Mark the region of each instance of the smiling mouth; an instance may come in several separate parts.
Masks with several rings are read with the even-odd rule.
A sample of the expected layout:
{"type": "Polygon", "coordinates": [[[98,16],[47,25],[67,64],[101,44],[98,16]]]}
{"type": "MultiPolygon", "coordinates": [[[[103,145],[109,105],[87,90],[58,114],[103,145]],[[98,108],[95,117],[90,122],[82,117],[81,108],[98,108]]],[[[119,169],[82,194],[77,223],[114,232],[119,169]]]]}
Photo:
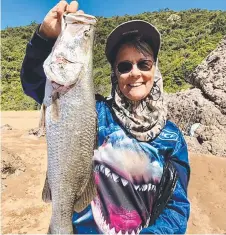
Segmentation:
{"type": "Polygon", "coordinates": [[[138,82],[140,83],[128,84],[129,87],[138,87],[144,84],[144,82],[138,82]]]}

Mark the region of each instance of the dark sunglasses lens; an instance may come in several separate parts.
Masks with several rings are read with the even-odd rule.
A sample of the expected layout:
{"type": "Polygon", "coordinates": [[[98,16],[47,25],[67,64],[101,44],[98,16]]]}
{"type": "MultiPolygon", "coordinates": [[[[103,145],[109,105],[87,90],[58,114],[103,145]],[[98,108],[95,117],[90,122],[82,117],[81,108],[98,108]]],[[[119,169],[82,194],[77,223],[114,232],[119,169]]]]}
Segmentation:
{"type": "Polygon", "coordinates": [[[130,72],[132,68],[132,64],[129,62],[120,62],[117,67],[119,72],[122,73],[126,73],[130,72]]]}
{"type": "Polygon", "coordinates": [[[141,60],[143,61],[139,61],[137,65],[140,70],[143,71],[147,71],[151,70],[153,64],[152,61],[146,60],[141,60]]]}

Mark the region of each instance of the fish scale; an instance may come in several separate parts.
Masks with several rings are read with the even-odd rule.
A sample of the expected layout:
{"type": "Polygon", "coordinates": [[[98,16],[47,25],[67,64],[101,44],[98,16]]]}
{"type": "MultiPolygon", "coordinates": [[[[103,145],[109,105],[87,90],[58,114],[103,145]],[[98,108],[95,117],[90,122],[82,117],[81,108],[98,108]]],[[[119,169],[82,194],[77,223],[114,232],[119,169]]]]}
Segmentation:
{"type": "Polygon", "coordinates": [[[96,137],[97,119],[92,71],[92,53],[96,19],[92,16],[84,14],[69,14],[64,16],[62,23],[62,31],[57,40],[51,53],[44,63],[44,70],[47,77],[44,101],[45,109],[46,136],[47,140],[48,164],[47,176],[43,192],[43,201],[52,201],[52,215],[49,228],[49,233],[56,234],[73,234],[72,217],[74,210],[79,212],[89,205],[96,194],[96,190],[92,172],[92,161],[93,151],[96,146],[96,137]]]}

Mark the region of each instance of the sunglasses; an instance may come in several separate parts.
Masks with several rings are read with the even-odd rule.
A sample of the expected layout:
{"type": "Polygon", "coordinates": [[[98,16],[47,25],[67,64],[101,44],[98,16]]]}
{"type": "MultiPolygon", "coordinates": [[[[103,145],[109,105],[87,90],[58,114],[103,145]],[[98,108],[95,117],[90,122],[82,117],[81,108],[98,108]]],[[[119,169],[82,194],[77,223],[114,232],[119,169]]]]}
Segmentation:
{"type": "MultiPolygon", "coordinates": [[[[120,74],[124,74],[129,72],[131,71],[133,67],[133,63],[129,61],[123,61],[119,63],[118,62],[117,69],[120,74]]],[[[141,60],[137,62],[137,66],[140,71],[149,71],[151,70],[154,63],[152,60],[145,59],[141,59],[141,60]]]]}

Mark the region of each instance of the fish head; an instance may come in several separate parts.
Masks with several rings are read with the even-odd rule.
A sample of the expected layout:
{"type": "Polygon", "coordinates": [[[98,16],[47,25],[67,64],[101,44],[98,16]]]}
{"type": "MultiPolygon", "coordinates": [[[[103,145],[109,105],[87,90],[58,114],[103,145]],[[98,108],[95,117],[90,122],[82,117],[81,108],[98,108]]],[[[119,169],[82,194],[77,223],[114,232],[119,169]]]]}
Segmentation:
{"type": "Polygon", "coordinates": [[[72,85],[76,83],[82,70],[85,70],[92,66],[93,40],[94,42],[95,26],[96,21],[95,17],[84,14],[85,15],[68,14],[63,17],[62,25],[64,25],[62,31],[57,40],[55,44],[49,61],[46,65],[47,67],[46,71],[51,74],[50,80],[55,82],[61,85],[68,86],[72,85]]]}

